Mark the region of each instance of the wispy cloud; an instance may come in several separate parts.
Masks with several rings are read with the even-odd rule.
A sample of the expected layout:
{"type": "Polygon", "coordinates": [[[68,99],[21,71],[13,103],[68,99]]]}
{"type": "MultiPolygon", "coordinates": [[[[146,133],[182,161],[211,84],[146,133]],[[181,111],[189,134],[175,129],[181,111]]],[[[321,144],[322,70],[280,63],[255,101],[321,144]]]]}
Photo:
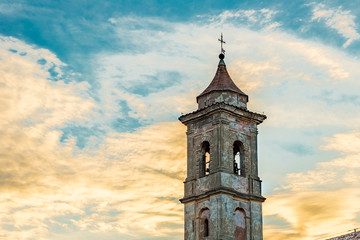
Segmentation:
{"type": "Polygon", "coordinates": [[[343,10],[341,6],[336,8],[329,7],[322,3],[319,4],[314,4],[312,20],[318,20],[316,21],[324,20],[325,24],[329,27],[335,30],[347,40],[343,45],[344,48],[348,47],[353,41],[360,39],[360,35],[358,31],[355,22],[356,15],[351,14],[351,11],[343,10]]]}
{"type": "Polygon", "coordinates": [[[272,30],[278,28],[282,24],[274,20],[274,18],[278,12],[278,11],[265,8],[262,9],[258,10],[253,9],[245,10],[239,9],[241,10],[227,10],[216,16],[211,17],[211,20],[218,25],[222,25],[228,23],[234,24],[239,22],[240,24],[254,27],[267,30],[272,30]]]}

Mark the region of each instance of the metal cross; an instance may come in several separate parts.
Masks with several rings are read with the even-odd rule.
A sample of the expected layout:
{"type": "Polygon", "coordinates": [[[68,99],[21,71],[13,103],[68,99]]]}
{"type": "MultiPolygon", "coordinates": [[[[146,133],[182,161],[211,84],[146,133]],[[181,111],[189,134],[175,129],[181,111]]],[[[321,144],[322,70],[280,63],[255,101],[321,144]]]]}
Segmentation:
{"type": "Polygon", "coordinates": [[[221,53],[224,54],[225,54],[225,50],[223,48],[223,44],[227,44],[226,43],[223,39],[223,35],[221,32],[221,38],[217,40],[221,42],[221,53]]]}

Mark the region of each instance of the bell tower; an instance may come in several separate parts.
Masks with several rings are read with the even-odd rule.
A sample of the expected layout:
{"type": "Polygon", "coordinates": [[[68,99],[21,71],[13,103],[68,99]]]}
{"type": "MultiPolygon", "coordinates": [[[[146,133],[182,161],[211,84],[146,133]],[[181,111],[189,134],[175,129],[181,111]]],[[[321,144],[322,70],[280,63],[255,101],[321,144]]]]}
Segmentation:
{"type": "Polygon", "coordinates": [[[214,78],[208,87],[197,97],[198,109],[191,113],[180,116],[179,120],[187,127],[187,177],[184,183],[185,187],[184,196],[180,201],[185,205],[185,240],[262,240],[262,203],[266,200],[261,195],[261,181],[258,174],[257,139],[257,126],[266,119],[265,115],[252,112],[247,109],[248,96],[237,87],[228,74],[224,60],[224,49],[219,56],[220,60],[214,78]]]}

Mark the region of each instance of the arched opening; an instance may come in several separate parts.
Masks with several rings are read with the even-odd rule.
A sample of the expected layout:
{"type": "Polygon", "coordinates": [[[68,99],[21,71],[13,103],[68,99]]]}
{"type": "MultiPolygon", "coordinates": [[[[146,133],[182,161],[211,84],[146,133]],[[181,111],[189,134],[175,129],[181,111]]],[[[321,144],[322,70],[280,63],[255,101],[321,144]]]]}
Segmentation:
{"type": "Polygon", "coordinates": [[[209,142],[206,141],[202,143],[201,150],[200,170],[200,177],[205,176],[210,174],[210,146],[209,142]]]}
{"type": "Polygon", "coordinates": [[[209,224],[208,219],[205,219],[204,224],[204,237],[208,237],[209,235],[209,224]]]}
{"type": "Polygon", "coordinates": [[[200,240],[207,240],[210,235],[210,210],[207,208],[201,210],[199,218],[200,222],[200,233],[199,231],[200,240]]]}
{"type": "Polygon", "coordinates": [[[237,208],[234,213],[234,226],[235,230],[234,234],[235,236],[235,240],[246,240],[246,225],[245,216],[245,212],[243,209],[237,208]]]}
{"type": "Polygon", "coordinates": [[[244,176],[245,174],[245,170],[244,172],[245,166],[244,167],[245,162],[244,149],[243,144],[239,141],[235,141],[233,147],[233,164],[234,174],[244,176]]]}

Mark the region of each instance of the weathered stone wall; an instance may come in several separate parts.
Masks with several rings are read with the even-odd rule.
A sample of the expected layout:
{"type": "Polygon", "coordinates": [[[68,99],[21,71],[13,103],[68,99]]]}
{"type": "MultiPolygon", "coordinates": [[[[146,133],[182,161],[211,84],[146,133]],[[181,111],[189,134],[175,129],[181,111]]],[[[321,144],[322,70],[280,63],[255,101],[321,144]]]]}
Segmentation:
{"type": "Polygon", "coordinates": [[[188,143],[188,174],[185,183],[185,193],[182,201],[185,205],[185,240],[232,240],[236,239],[247,240],[262,240],[262,211],[261,204],[264,200],[261,196],[261,182],[257,174],[257,123],[250,117],[252,113],[224,105],[218,105],[193,113],[194,120],[187,122],[188,129],[187,133],[188,143]],[[240,175],[234,174],[234,144],[237,140],[241,143],[244,165],[240,175]],[[201,163],[204,150],[202,146],[205,141],[209,143],[210,159],[210,174],[203,176],[201,172],[201,163]],[[209,217],[209,236],[205,237],[203,224],[205,217],[209,217]],[[242,112],[236,113],[223,108],[227,108],[242,112]],[[204,216],[204,208],[207,212],[204,216]],[[240,216],[235,218],[236,213],[240,216]]]}
{"type": "Polygon", "coordinates": [[[246,226],[245,213],[243,209],[237,209],[234,214],[234,220],[235,236],[235,240],[245,240],[246,238],[246,226]]]}
{"type": "Polygon", "coordinates": [[[248,178],[233,174],[225,173],[218,172],[213,174],[196,179],[185,183],[185,196],[198,195],[203,194],[211,190],[217,189],[221,187],[232,189],[240,193],[249,194],[249,187],[248,178]]]}
{"type": "Polygon", "coordinates": [[[196,230],[196,221],[195,223],[196,215],[196,209],[195,202],[188,202],[190,203],[186,203],[184,207],[184,211],[185,219],[184,218],[185,229],[184,236],[185,240],[195,240],[196,234],[195,228],[196,230]]]}
{"type": "MultiPolygon", "coordinates": [[[[248,175],[252,173],[251,166],[253,165],[251,161],[256,158],[256,153],[250,150],[252,136],[251,127],[253,127],[252,123],[242,121],[239,119],[226,113],[216,113],[193,124],[189,125],[188,134],[188,172],[187,180],[185,184],[185,196],[202,194],[208,191],[222,186],[233,189],[242,193],[249,193],[249,188],[248,175]],[[242,168],[243,176],[234,175],[233,162],[233,147],[235,141],[240,141],[244,147],[244,153],[245,169],[242,168]],[[200,176],[200,162],[202,154],[201,144],[206,141],[210,143],[210,176],[200,176]]],[[[258,189],[255,193],[260,194],[258,189]]]]}
{"type": "MultiPolygon", "coordinates": [[[[228,187],[232,187],[241,193],[249,192],[247,180],[233,174],[233,147],[235,141],[239,141],[243,144],[244,152],[244,164],[243,169],[241,169],[243,177],[251,176],[252,179],[259,180],[257,174],[257,135],[256,124],[244,121],[228,113],[218,113],[192,124],[189,126],[188,143],[188,180],[200,178],[200,162],[202,151],[201,146],[204,141],[210,142],[210,174],[221,171],[229,173],[229,175],[221,175],[219,180],[217,175],[212,180],[196,180],[193,184],[186,186],[189,188],[188,193],[198,194],[208,190],[209,183],[216,188],[223,183],[228,187]],[[200,182],[205,184],[201,186],[200,182]],[[201,189],[196,188],[201,187],[201,189]]],[[[260,185],[260,181],[252,181],[252,193],[259,195],[261,194],[260,185]]]]}
{"type": "Polygon", "coordinates": [[[234,197],[228,194],[217,194],[200,200],[196,200],[185,204],[185,240],[196,240],[200,239],[207,240],[235,240],[262,240],[262,210],[260,202],[252,201],[234,197]],[[205,217],[209,219],[209,237],[204,237],[204,225],[203,225],[205,217]],[[239,211],[243,214],[243,218],[237,219],[236,217],[239,211]]]}
{"type": "Polygon", "coordinates": [[[247,106],[247,97],[231,91],[216,91],[209,94],[204,95],[198,98],[198,109],[202,109],[203,108],[219,102],[224,102],[230,105],[236,106],[242,108],[246,108],[247,106]]]}
{"type": "Polygon", "coordinates": [[[263,238],[262,233],[262,205],[260,202],[256,202],[252,201],[250,202],[251,224],[251,232],[252,234],[251,239],[260,240],[264,239],[263,238]]]}

